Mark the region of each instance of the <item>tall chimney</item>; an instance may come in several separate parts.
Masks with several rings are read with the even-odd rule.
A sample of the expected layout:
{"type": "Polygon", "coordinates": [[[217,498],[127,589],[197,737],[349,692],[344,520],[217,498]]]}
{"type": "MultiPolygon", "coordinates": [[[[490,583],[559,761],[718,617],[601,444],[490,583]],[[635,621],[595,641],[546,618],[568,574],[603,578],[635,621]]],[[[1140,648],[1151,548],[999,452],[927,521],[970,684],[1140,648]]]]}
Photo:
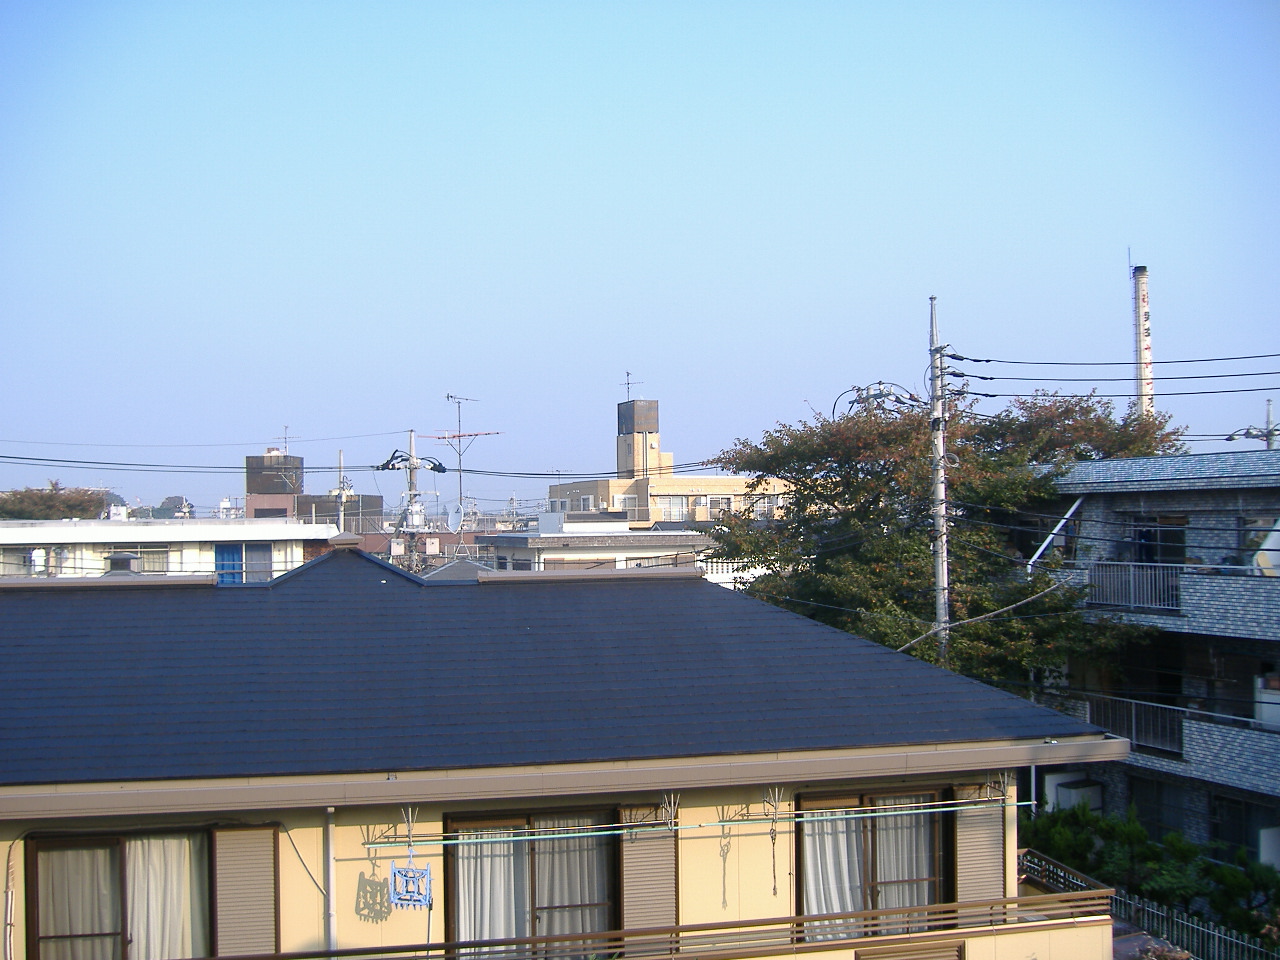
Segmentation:
{"type": "Polygon", "coordinates": [[[1135,370],[1136,390],[1140,413],[1147,416],[1154,416],[1154,378],[1152,357],[1150,317],[1148,294],[1148,272],[1146,266],[1134,266],[1131,273],[1134,286],[1135,370]]]}

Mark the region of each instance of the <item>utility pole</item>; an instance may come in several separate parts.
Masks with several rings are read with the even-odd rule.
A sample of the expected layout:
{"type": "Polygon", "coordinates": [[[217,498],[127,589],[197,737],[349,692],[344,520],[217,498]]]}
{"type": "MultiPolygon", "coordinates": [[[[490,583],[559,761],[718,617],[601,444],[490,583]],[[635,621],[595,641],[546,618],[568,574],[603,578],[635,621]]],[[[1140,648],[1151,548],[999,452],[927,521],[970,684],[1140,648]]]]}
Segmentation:
{"type": "Polygon", "coordinates": [[[340,534],[345,532],[345,516],[346,482],[343,472],[343,452],[340,448],[338,452],[338,491],[337,514],[338,525],[340,534]]]}
{"type": "Polygon", "coordinates": [[[1231,441],[1241,439],[1265,440],[1267,450],[1275,450],[1277,438],[1280,434],[1280,429],[1273,420],[1272,401],[1268,398],[1266,405],[1265,428],[1260,428],[1252,426],[1235,431],[1224,439],[1231,441]]]}
{"type": "Polygon", "coordinates": [[[933,544],[935,611],[934,628],[938,637],[939,659],[944,668],[947,662],[950,623],[946,467],[946,429],[944,352],[948,348],[939,342],[935,296],[930,296],[930,389],[931,407],[930,422],[931,444],[933,544]]]}

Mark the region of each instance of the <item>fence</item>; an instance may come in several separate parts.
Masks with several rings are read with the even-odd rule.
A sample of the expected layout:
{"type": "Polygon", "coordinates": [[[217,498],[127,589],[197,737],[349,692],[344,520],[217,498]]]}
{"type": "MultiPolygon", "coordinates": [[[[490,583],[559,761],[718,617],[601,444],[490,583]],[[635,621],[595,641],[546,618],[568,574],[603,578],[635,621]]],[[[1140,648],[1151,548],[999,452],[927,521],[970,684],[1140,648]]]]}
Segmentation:
{"type": "MultiPolygon", "coordinates": [[[[1195,960],[1279,960],[1280,949],[1261,940],[1169,907],[1130,895],[1122,890],[1114,890],[1111,896],[1111,915],[1192,953],[1195,960]]],[[[1019,853],[1019,872],[1055,890],[1072,891],[1095,889],[1100,885],[1090,878],[1032,850],[1024,850],[1019,853]]]]}
{"type": "Polygon", "coordinates": [[[1179,575],[1183,567],[1172,564],[1139,563],[1097,561],[1089,565],[1089,604],[1134,609],[1179,610],[1179,575]]]}
{"type": "Polygon", "coordinates": [[[1165,906],[1118,891],[1112,897],[1112,915],[1174,944],[1191,953],[1196,960],[1277,960],[1280,956],[1280,949],[1266,944],[1261,940],[1165,906]]]}
{"type": "Polygon", "coordinates": [[[1085,695],[1085,699],[1089,706],[1089,722],[1102,727],[1112,733],[1130,740],[1136,746],[1160,750],[1181,756],[1183,749],[1183,721],[1187,711],[1179,708],[1126,699],[1085,695]]]}

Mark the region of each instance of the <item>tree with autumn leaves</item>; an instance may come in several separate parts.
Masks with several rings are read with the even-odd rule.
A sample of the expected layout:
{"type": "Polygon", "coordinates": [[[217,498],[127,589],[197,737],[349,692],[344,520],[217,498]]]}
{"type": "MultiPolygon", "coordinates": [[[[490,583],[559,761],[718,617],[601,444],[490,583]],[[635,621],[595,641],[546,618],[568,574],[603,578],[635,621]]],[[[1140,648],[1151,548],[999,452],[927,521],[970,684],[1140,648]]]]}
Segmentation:
{"type": "MultiPolygon", "coordinates": [[[[933,620],[930,430],[928,412],[917,407],[865,404],[839,418],[777,426],[758,441],[741,440],[714,461],[732,473],[786,480],[791,490],[779,519],[763,524],[746,512],[726,517],[715,531],[719,557],[750,561],[768,571],[747,588],[755,596],[897,649],[926,633],[933,620]]],[[[1040,569],[1027,578],[1026,559],[1016,544],[1032,540],[1033,517],[1047,514],[1057,500],[1052,479],[1073,461],[1179,452],[1181,429],[1170,428],[1167,415],[1145,416],[1131,409],[1120,418],[1106,399],[1041,394],[1016,400],[996,415],[982,415],[968,402],[950,408],[947,425],[949,541],[952,622],[967,621],[1045,593],[1007,613],[952,629],[947,665],[961,673],[989,681],[1026,680],[1029,671],[1059,667],[1073,654],[1105,655],[1141,633],[1115,622],[1086,623],[1080,612],[1078,592],[1059,587],[1040,569]]],[[[912,653],[928,661],[939,658],[936,638],[913,645],[912,653]]]]}

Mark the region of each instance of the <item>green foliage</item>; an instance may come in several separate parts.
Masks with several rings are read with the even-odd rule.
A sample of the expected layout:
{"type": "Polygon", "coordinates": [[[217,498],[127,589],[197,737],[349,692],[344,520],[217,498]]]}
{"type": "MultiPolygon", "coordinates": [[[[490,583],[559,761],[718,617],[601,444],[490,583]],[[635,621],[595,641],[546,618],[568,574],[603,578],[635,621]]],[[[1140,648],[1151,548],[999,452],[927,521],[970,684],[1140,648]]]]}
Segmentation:
{"type": "MultiPolygon", "coordinates": [[[[715,532],[721,557],[750,560],[769,571],[749,588],[753,594],[827,623],[897,648],[924,634],[933,619],[930,439],[928,412],[914,407],[895,409],[866,405],[838,419],[777,426],[757,441],[740,440],[716,460],[720,466],[736,473],[785,480],[791,487],[780,522],[762,524],[745,513],[727,518],[715,532]]],[[[957,460],[949,467],[951,620],[961,621],[988,614],[1047,590],[1054,582],[1042,572],[1028,580],[1008,534],[1020,512],[1046,512],[1056,501],[1052,476],[1066,461],[1103,455],[1135,455],[1176,450],[1178,432],[1168,429],[1168,418],[1130,414],[1118,421],[1106,400],[1042,395],[1018,401],[995,417],[983,417],[963,405],[949,413],[947,449],[957,460]]],[[[1060,666],[1070,654],[1088,653],[1095,662],[1143,635],[1142,630],[1113,623],[1089,624],[1081,617],[1078,594],[1064,587],[1016,609],[1016,615],[953,628],[947,665],[982,680],[1025,680],[1028,670],[1060,666]]],[[[936,661],[937,643],[930,639],[911,648],[915,655],[936,661]]]]}
{"type": "Polygon", "coordinates": [[[0,519],[21,519],[34,520],[76,518],[97,518],[105,514],[106,500],[102,492],[63,487],[54,479],[47,488],[29,488],[0,492],[0,519]]]}
{"type": "Polygon", "coordinates": [[[1134,808],[1123,818],[1093,814],[1083,805],[1019,819],[1019,845],[1031,848],[1101,882],[1189,913],[1202,912],[1194,908],[1207,903],[1207,918],[1241,932],[1280,943],[1280,873],[1268,865],[1249,860],[1242,850],[1236,851],[1233,862],[1225,863],[1210,858],[1209,851],[1172,832],[1156,844],[1138,821],[1134,808]]]}

